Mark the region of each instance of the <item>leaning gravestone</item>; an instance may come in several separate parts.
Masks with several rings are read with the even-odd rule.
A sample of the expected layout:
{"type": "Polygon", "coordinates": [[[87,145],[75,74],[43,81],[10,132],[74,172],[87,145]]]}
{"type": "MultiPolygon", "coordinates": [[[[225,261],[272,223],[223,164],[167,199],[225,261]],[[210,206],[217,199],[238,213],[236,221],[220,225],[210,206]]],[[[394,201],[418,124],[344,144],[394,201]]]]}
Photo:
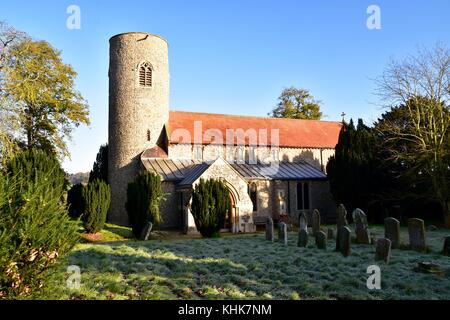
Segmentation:
{"type": "Polygon", "coordinates": [[[348,223],[346,218],[347,212],[343,204],[342,205],[341,203],[337,209],[337,230],[339,230],[339,228],[344,226],[348,226],[348,223]]]}
{"type": "Polygon", "coordinates": [[[332,228],[328,228],[327,231],[327,238],[329,239],[333,239],[334,237],[334,230],[332,228]]]}
{"type": "Polygon", "coordinates": [[[279,239],[279,242],[283,243],[283,245],[287,246],[287,225],[283,222],[282,221],[279,225],[279,231],[278,235],[279,239]]]}
{"type": "Polygon", "coordinates": [[[350,249],[351,239],[351,231],[349,227],[343,226],[338,229],[336,241],[336,251],[338,251],[342,253],[345,257],[349,256],[351,251],[350,249]]]}
{"type": "Polygon", "coordinates": [[[400,223],[397,219],[390,217],[389,217],[384,220],[385,230],[385,238],[389,239],[391,242],[391,247],[393,248],[397,248],[400,244],[400,223]]]}
{"type": "Polygon", "coordinates": [[[389,263],[391,254],[391,244],[392,244],[391,240],[390,240],[386,238],[380,238],[379,240],[378,238],[376,245],[376,249],[375,260],[383,260],[387,264],[389,263]]]}
{"type": "Polygon", "coordinates": [[[424,221],[421,219],[416,218],[412,218],[408,220],[409,241],[411,249],[418,251],[426,251],[426,247],[425,230],[424,221]]]}
{"type": "Polygon", "coordinates": [[[327,235],[322,231],[318,231],[315,235],[315,239],[316,245],[318,249],[326,249],[327,245],[327,235]]]}
{"type": "Polygon", "coordinates": [[[358,208],[353,211],[352,216],[355,224],[356,242],[362,244],[370,244],[371,242],[370,231],[368,228],[367,217],[363,211],[358,208]]]}
{"type": "Polygon", "coordinates": [[[445,237],[444,241],[444,245],[442,253],[443,255],[450,256],[450,236],[446,236],[448,237],[445,237]]]}
{"type": "Polygon", "coordinates": [[[302,230],[306,230],[306,232],[308,227],[307,222],[307,218],[305,213],[303,212],[302,212],[299,217],[299,229],[302,230]]]}
{"type": "Polygon", "coordinates": [[[308,231],[305,229],[299,229],[298,238],[298,247],[306,247],[308,243],[308,231]]]}
{"type": "Polygon", "coordinates": [[[316,208],[313,212],[312,217],[312,229],[313,235],[320,231],[321,220],[320,213],[316,208]]]}
{"type": "Polygon", "coordinates": [[[152,222],[147,222],[143,230],[142,229],[140,240],[142,240],[146,241],[150,238],[150,234],[152,230],[152,222]]]}
{"type": "Polygon", "coordinates": [[[274,226],[273,219],[269,217],[268,217],[266,221],[266,240],[271,241],[275,240],[274,239],[274,226]]]}

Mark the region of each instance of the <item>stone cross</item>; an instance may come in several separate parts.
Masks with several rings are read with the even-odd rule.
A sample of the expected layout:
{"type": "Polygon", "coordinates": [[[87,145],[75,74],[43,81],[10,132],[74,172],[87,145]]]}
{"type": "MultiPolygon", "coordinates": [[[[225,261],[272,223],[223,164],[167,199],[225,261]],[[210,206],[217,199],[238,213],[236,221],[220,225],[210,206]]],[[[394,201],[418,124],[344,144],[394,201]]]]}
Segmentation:
{"type": "Polygon", "coordinates": [[[140,240],[142,240],[146,241],[150,238],[150,234],[152,230],[152,226],[153,226],[152,222],[147,222],[143,229],[141,233],[140,240]]]}
{"type": "Polygon", "coordinates": [[[367,218],[366,214],[360,209],[358,208],[353,211],[352,216],[355,224],[356,242],[362,244],[370,244],[371,242],[370,231],[368,228],[367,218]]]}
{"type": "Polygon", "coordinates": [[[312,229],[313,235],[320,231],[321,222],[321,218],[320,213],[316,208],[313,212],[312,217],[312,229]]]}
{"type": "Polygon", "coordinates": [[[279,232],[278,234],[279,242],[283,243],[283,245],[287,246],[287,225],[283,222],[282,221],[279,225],[279,232]]]}
{"type": "Polygon", "coordinates": [[[299,229],[298,238],[298,247],[306,247],[308,243],[308,233],[307,229],[299,229]]]}
{"type": "Polygon", "coordinates": [[[271,241],[275,240],[274,239],[274,226],[273,219],[269,217],[267,217],[266,222],[266,240],[271,241]]]}
{"type": "Polygon", "coordinates": [[[308,226],[307,221],[308,221],[306,216],[305,212],[302,212],[299,217],[299,229],[302,230],[302,229],[307,231],[308,226]]]}
{"type": "Polygon", "coordinates": [[[338,251],[342,253],[345,257],[349,256],[351,252],[350,246],[351,242],[351,231],[349,227],[343,226],[338,229],[336,241],[336,251],[338,251]]]}
{"type": "Polygon", "coordinates": [[[375,260],[383,260],[387,264],[389,263],[391,254],[391,244],[392,244],[391,240],[390,240],[386,238],[381,238],[377,240],[376,247],[375,260]]]}
{"type": "Polygon", "coordinates": [[[444,241],[444,245],[442,253],[443,255],[450,256],[450,236],[446,236],[448,237],[445,237],[444,241]]]}
{"type": "Polygon", "coordinates": [[[337,209],[337,229],[338,231],[340,227],[344,226],[348,226],[348,223],[346,218],[347,212],[343,204],[340,204],[338,208],[337,209]]]}
{"type": "Polygon", "coordinates": [[[416,218],[412,218],[408,220],[409,242],[411,249],[422,252],[426,250],[426,246],[425,229],[424,221],[421,219],[416,218]]]}
{"type": "Polygon", "coordinates": [[[322,231],[318,231],[315,235],[315,239],[316,245],[318,249],[326,249],[327,245],[327,237],[326,233],[322,231]]]}
{"type": "Polygon", "coordinates": [[[385,238],[389,239],[391,242],[391,246],[393,249],[398,247],[400,244],[400,223],[397,219],[390,217],[389,217],[384,220],[385,232],[385,238]]]}

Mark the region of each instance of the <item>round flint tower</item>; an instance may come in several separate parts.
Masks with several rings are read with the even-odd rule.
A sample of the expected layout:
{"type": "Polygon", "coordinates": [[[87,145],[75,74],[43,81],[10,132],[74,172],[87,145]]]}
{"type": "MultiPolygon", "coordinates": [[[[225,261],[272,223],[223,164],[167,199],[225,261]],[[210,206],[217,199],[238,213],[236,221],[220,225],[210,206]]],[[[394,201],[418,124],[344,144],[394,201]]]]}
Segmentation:
{"type": "Polygon", "coordinates": [[[128,224],[128,217],[125,209],[127,184],[132,181],[141,167],[140,156],[143,151],[156,145],[169,116],[169,83],[168,44],[163,38],[147,33],[133,32],[113,36],[110,41],[109,88],[109,130],[108,141],[109,146],[108,159],[109,165],[108,177],[111,188],[111,204],[108,221],[124,225],[128,224]]]}

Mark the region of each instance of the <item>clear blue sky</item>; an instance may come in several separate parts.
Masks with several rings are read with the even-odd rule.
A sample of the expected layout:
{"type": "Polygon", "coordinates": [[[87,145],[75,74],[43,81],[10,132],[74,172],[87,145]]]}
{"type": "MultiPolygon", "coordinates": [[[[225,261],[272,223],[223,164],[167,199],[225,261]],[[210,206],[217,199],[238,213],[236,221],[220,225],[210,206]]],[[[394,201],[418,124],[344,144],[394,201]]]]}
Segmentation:
{"type": "Polygon", "coordinates": [[[283,87],[296,86],[309,89],[316,98],[322,100],[326,120],[339,120],[342,110],[350,117],[362,118],[367,122],[375,121],[382,111],[376,104],[373,78],[381,74],[390,57],[402,57],[415,51],[418,45],[431,46],[440,40],[450,46],[450,0],[421,1],[417,0],[332,0],[328,1],[274,0],[219,0],[87,1],[76,0],[66,1],[46,1],[0,0],[0,19],[38,39],[44,39],[62,51],[64,61],[72,65],[78,73],[77,87],[90,104],[91,126],[77,128],[70,144],[71,159],[64,160],[64,168],[71,173],[90,170],[100,144],[107,142],[108,70],[108,39],[115,34],[130,31],[140,31],[159,34],[168,40],[171,78],[170,109],[181,110],[265,116],[275,104],[283,87]],[[370,30],[366,27],[367,7],[373,3],[381,8],[381,30],[370,30]],[[66,29],[67,8],[72,3],[81,8],[81,30],[66,29]]]}

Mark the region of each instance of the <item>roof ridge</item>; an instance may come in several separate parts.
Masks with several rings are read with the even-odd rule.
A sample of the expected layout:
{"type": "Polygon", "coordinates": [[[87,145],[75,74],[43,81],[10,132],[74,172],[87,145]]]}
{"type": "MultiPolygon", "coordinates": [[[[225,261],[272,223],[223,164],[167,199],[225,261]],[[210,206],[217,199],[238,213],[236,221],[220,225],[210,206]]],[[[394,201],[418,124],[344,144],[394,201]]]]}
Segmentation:
{"type": "Polygon", "coordinates": [[[201,112],[192,111],[176,110],[170,110],[170,112],[182,113],[199,114],[205,115],[220,116],[232,117],[241,118],[253,118],[269,120],[284,121],[299,121],[316,122],[320,122],[337,123],[341,124],[342,122],[341,121],[325,120],[300,119],[284,118],[278,118],[266,116],[246,115],[225,114],[221,113],[201,112]]]}

